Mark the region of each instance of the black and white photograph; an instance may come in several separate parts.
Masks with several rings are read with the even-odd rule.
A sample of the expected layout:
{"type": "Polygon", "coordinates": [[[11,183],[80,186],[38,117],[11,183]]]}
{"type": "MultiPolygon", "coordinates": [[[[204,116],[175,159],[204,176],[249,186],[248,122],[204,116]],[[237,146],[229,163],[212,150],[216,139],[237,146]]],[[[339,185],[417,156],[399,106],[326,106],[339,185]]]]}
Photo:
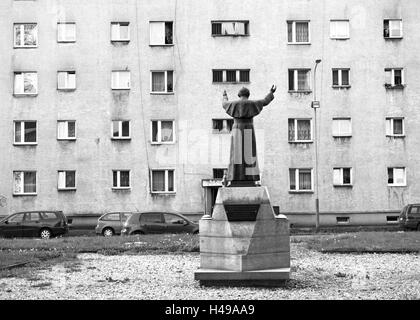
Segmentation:
{"type": "Polygon", "coordinates": [[[420,0],[409,0],[0,0],[0,301],[122,300],[159,302],[155,317],[176,316],[187,318],[239,316],[250,319],[263,311],[257,301],[384,300],[420,300],[420,12],[420,0]]]}

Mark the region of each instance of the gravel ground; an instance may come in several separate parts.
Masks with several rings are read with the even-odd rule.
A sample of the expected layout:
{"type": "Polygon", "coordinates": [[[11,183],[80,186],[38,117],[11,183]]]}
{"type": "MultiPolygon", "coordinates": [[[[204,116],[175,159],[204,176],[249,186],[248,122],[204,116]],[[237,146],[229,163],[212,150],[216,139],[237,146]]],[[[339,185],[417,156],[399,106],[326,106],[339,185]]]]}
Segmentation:
{"type": "Polygon", "coordinates": [[[323,299],[420,299],[420,255],[411,254],[324,254],[306,249],[303,244],[292,243],[292,279],[284,288],[256,288],[234,287],[215,288],[201,287],[194,279],[194,271],[199,268],[199,254],[102,256],[97,254],[81,254],[78,261],[58,264],[52,267],[32,271],[30,276],[23,278],[0,278],[0,299],[171,299],[184,299],[188,300],[205,299],[323,299]]]}

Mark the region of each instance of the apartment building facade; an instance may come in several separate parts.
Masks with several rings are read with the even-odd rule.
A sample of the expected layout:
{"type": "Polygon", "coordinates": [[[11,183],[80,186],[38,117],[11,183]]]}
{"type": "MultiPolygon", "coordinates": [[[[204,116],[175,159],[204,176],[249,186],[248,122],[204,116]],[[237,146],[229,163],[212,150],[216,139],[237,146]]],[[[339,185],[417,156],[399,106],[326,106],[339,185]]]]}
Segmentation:
{"type": "Polygon", "coordinates": [[[239,89],[245,85],[251,90],[251,99],[263,98],[273,83],[278,87],[274,100],[255,120],[259,163],[262,170],[262,184],[267,186],[274,205],[296,225],[314,225],[315,199],[319,197],[322,225],[395,223],[398,213],[405,204],[420,201],[419,125],[420,77],[416,71],[420,67],[418,27],[420,23],[416,17],[420,4],[414,0],[361,1],[303,0],[253,2],[249,0],[214,1],[140,0],[7,0],[0,3],[0,41],[2,45],[0,79],[0,215],[26,210],[46,209],[63,210],[65,214],[105,213],[111,211],[164,210],[199,216],[211,211],[223,171],[228,165],[232,121],[221,108],[222,94],[226,89],[229,99],[235,99],[239,89]],[[318,103],[316,125],[312,105],[315,92],[318,103]],[[315,62],[321,59],[315,77],[315,62]],[[318,158],[314,142],[318,141],[318,158]]]}

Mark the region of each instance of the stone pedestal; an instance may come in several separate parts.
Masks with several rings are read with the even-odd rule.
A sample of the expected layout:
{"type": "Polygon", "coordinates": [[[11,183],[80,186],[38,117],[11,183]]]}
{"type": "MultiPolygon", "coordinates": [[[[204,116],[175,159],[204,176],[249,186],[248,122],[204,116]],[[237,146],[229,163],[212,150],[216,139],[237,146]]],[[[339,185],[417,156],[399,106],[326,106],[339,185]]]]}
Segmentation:
{"type": "Polygon", "coordinates": [[[276,216],[270,203],[269,195],[266,187],[228,187],[219,189],[212,217],[207,219],[203,217],[200,221],[200,269],[195,272],[195,279],[204,285],[234,284],[251,285],[262,285],[266,286],[277,285],[290,277],[290,248],[289,225],[287,218],[283,215],[276,216]]]}

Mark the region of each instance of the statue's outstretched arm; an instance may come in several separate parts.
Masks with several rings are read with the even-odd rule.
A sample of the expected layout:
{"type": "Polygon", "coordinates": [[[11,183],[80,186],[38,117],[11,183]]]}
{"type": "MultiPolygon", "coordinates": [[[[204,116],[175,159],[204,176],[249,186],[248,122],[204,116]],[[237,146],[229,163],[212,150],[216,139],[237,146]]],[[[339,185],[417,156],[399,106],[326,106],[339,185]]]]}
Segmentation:
{"type": "Polygon", "coordinates": [[[224,90],[223,95],[223,102],[227,102],[228,101],[228,97],[226,91],[227,90],[224,90]]]}

